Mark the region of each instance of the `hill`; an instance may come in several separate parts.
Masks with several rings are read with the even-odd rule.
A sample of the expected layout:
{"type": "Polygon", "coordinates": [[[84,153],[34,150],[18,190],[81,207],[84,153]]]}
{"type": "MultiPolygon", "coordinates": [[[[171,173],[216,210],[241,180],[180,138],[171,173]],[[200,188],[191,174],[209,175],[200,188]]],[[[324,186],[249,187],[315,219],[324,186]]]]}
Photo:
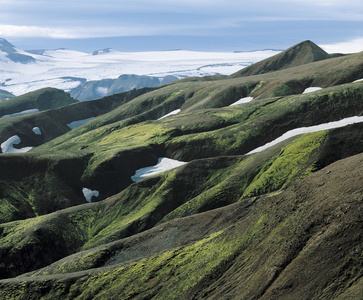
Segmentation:
{"type": "MultiPolygon", "coordinates": [[[[0,276],[0,299],[229,299],[360,299],[362,295],[361,244],[363,233],[361,224],[363,149],[363,82],[357,80],[363,78],[363,52],[355,54],[321,60],[262,74],[234,78],[228,77],[188,78],[161,87],[135,90],[90,101],[76,103],[30,115],[4,118],[2,134],[16,134],[17,128],[38,126],[44,136],[28,153],[0,154],[0,276]],[[73,129],[66,125],[78,118],[86,123],[73,129]]],[[[24,131],[21,147],[28,147],[31,136],[24,131]]],[[[296,50],[294,57],[304,55],[296,50]]]]}
{"type": "Polygon", "coordinates": [[[62,90],[50,88],[45,88],[19,96],[11,98],[11,101],[0,102],[0,117],[9,116],[20,113],[27,110],[33,110],[42,111],[67,105],[78,102],[78,101],[70,97],[68,93],[66,93],[62,90]]]}
{"type": "Polygon", "coordinates": [[[278,70],[281,70],[302,65],[317,61],[324,60],[332,57],[326,52],[314,43],[308,40],[296,45],[282,52],[271,57],[254,64],[239,71],[231,75],[232,78],[243,76],[248,76],[262,74],[278,70]]]}

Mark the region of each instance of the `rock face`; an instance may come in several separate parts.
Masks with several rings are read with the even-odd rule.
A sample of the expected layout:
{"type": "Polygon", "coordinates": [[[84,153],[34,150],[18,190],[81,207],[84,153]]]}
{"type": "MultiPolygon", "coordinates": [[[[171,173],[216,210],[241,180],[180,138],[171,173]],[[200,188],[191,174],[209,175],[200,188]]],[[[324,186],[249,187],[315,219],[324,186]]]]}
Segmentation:
{"type": "Polygon", "coordinates": [[[308,40],[296,45],[274,56],[259,62],[241,70],[231,75],[231,77],[248,76],[261,74],[293,67],[306,64],[317,61],[327,59],[332,57],[326,52],[314,43],[308,40]]]}
{"type": "Polygon", "coordinates": [[[15,62],[19,62],[23,64],[33,63],[36,61],[32,56],[21,53],[19,53],[15,46],[10,43],[6,40],[2,38],[0,38],[0,51],[6,53],[6,57],[12,61],[15,62]]]}

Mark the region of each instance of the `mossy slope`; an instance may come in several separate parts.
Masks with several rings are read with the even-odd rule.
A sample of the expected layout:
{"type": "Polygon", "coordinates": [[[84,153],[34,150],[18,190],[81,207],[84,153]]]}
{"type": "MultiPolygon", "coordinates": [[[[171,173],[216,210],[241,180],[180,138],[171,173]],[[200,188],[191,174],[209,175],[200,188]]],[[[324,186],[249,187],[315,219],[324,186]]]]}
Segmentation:
{"type": "MultiPolygon", "coordinates": [[[[41,267],[34,251],[50,259],[42,265],[83,249],[89,249],[143,232],[157,225],[174,219],[207,211],[234,203],[250,197],[255,197],[285,188],[305,177],[320,167],[324,167],[325,157],[334,150],[329,148],[346,137],[349,130],[345,128],[328,133],[324,131],[305,135],[275,146],[255,155],[222,157],[196,160],[182,167],[139,182],[132,185],[120,193],[102,202],[66,209],[43,217],[35,218],[30,224],[28,220],[2,224],[3,260],[12,261],[18,256],[27,255],[30,264],[25,269],[18,265],[16,269],[19,275],[25,271],[31,271],[30,266],[41,267]],[[41,231],[45,240],[48,236],[73,236],[73,241],[65,251],[60,250],[53,256],[53,250],[42,244],[42,238],[28,238],[41,231]],[[60,224],[49,229],[46,225],[50,223],[60,224]],[[38,264],[31,264],[32,259],[36,259],[38,264]],[[34,245],[30,250],[28,244],[34,245]]],[[[351,139],[351,145],[346,145],[350,152],[342,152],[338,159],[363,151],[356,139],[351,139]]],[[[360,140],[362,136],[361,126],[355,125],[356,138],[360,140]]],[[[2,274],[9,276],[14,273],[5,265],[2,274]]],[[[94,257],[104,260],[101,256],[94,257]]],[[[92,259],[87,265],[92,264],[92,259]]]]}
{"type": "MultiPolygon", "coordinates": [[[[87,273],[83,272],[66,275],[26,277],[1,281],[1,295],[17,299],[21,299],[25,294],[31,299],[42,297],[46,299],[67,297],[74,299],[102,298],[115,299],[149,298],[158,299],[219,299],[228,297],[230,299],[269,299],[273,298],[284,299],[342,299],[348,294],[357,300],[361,295],[359,284],[362,277],[361,239],[363,233],[360,224],[362,202],[360,196],[362,192],[359,174],[363,171],[363,156],[359,155],[336,163],[308,177],[279,194],[262,196],[249,206],[242,202],[225,208],[216,220],[233,211],[240,218],[234,224],[225,228],[217,228],[196,241],[162,252],[148,256],[140,260],[93,271],[87,273]],[[243,206],[245,213],[241,214],[239,206],[243,206]]],[[[209,219],[201,215],[199,225],[203,227],[202,223],[209,219]]]]}

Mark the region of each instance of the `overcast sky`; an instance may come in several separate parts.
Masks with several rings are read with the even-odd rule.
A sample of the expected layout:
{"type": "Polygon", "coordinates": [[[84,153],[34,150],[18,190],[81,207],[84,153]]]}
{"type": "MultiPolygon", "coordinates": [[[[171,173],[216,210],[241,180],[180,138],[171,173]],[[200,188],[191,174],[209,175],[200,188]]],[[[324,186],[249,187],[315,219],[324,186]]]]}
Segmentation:
{"type": "Polygon", "coordinates": [[[5,38],[21,49],[37,49],[65,47],[77,50],[88,51],[109,47],[124,51],[165,50],[176,49],[215,51],[257,50],[266,48],[283,49],[304,40],[309,39],[320,45],[330,45],[328,50],[342,52],[363,51],[363,0],[205,0],[64,0],[60,1],[38,0],[0,0],[0,37],[5,38]]]}

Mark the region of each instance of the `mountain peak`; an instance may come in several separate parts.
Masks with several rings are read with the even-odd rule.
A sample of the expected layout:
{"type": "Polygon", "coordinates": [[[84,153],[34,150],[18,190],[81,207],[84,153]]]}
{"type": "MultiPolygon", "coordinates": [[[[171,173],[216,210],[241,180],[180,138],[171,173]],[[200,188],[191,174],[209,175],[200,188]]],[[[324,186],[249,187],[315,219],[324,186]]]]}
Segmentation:
{"type": "Polygon", "coordinates": [[[6,52],[2,49],[12,49],[14,50],[15,48],[16,47],[5,39],[4,38],[0,38],[0,50],[6,52]]]}
{"type": "Polygon", "coordinates": [[[289,68],[310,63],[317,61],[326,59],[331,58],[329,54],[310,40],[306,40],[297,44],[278,54],[254,64],[235,73],[230,76],[232,77],[236,77],[256,75],[280,70],[289,68]]]}
{"type": "Polygon", "coordinates": [[[19,62],[23,64],[31,63],[35,62],[35,60],[32,56],[19,53],[15,46],[13,45],[5,39],[4,38],[0,38],[0,52],[2,52],[6,53],[6,57],[10,59],[11,61],[15,62],[19,62]]]}

